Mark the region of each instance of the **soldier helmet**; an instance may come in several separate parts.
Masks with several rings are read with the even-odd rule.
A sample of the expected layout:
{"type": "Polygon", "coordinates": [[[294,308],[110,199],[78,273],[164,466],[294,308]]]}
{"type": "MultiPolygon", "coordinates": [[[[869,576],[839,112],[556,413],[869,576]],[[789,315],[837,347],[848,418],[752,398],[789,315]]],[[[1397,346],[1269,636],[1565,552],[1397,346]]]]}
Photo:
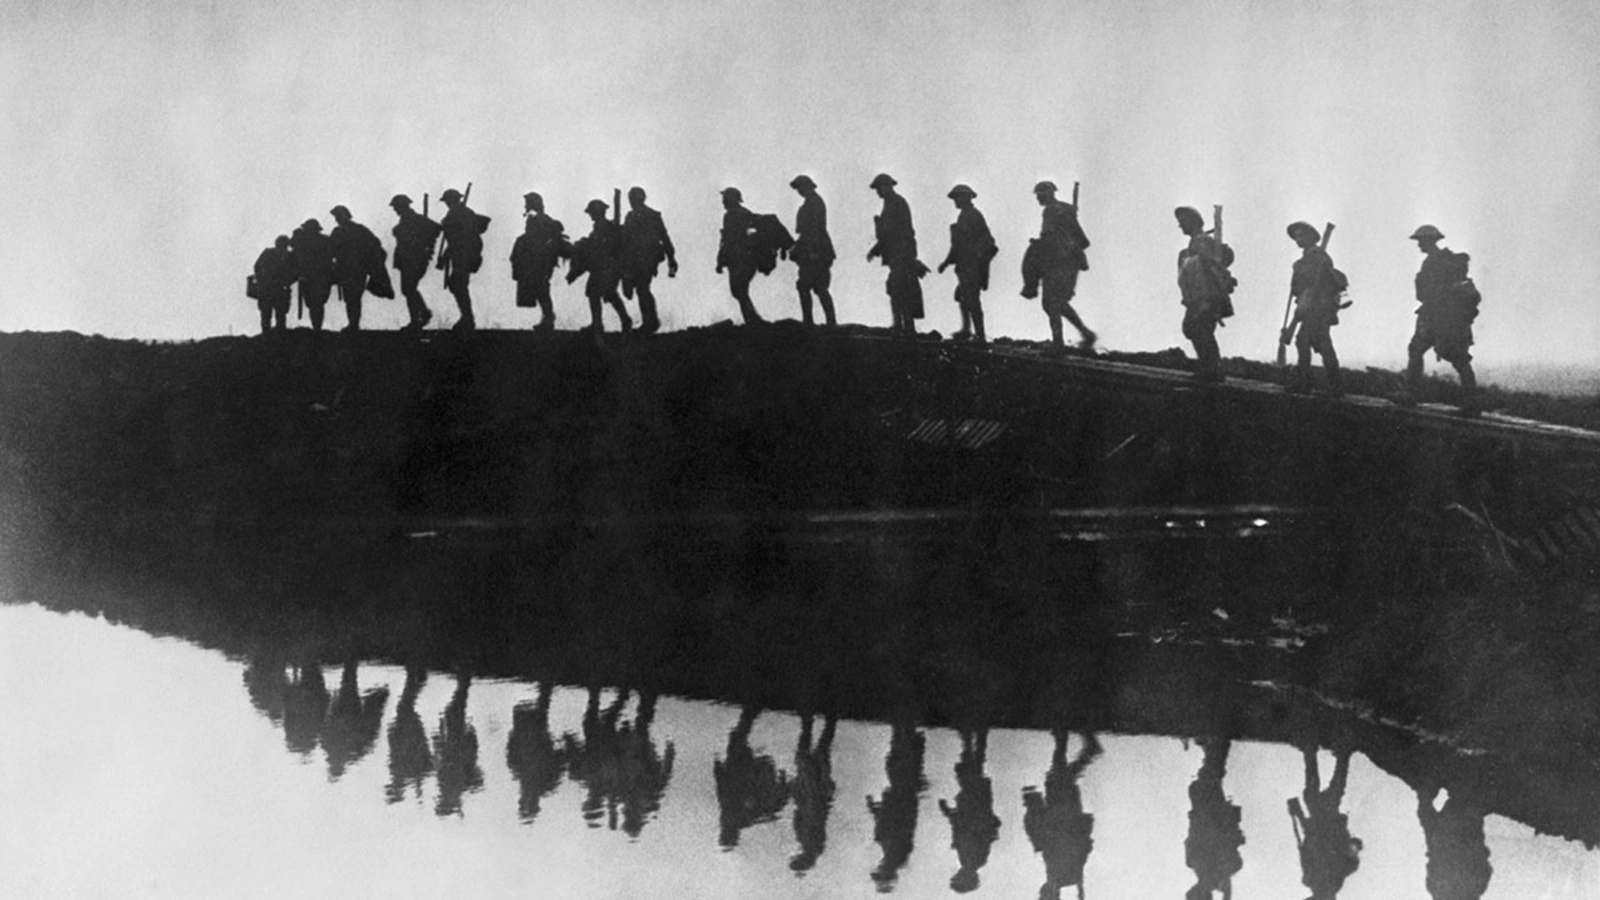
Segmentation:
{"type": "Polygon", "coordinates": [[[1443,239],[1444,235],[1434,226],[1430,224],[1424,224],[1416,229],[1410,236],[1410,239],[1417,240],[1431,239],[1436,240],[1443,239]]]}
{"type": "Polygon", "coordinates": [[[287,247],[290,243],[290,238],[286,235],[279,235],[275,238],[274,245],[275,247],[281,249],[287,247]]]}
{"type": "Polygon", "coordinates": [[[444,191],[440,196],[441,202],[459,201],[463,199],[462,193],[453,188],[444,191]]]}
{"type": "Polygon", "coordinates": [[[627,191],[627,197],[631,200],[636,200],[641,202],[646,199],[646,192],[642,187],[634,186],[627,191]]]}
{"type": "Polygon", "coordinates": [[[957,184],[948,192],[947,196],[952,199],[962,196],[972,198],[976,197],[976,192],[969,186],[965,184],[957,184]]]}
{"type": "Polygon", "coordinates": [[[585,212],[592,214],[597,212],[602,214],[606,213],[609,208],[605,202],[599,199],[592,199],[585,207],[585,212]]]}
{"type": "Polygon", "coordinates": [[[1198,210],[1192,207],[1185,206],[1175,207],[1174,214],[1180,225],[1190,222],[1203,226],[1204,222],[1204,217],[1198,210]]]}
{"type": "Polygon", "coordinates": [[[543,209],[544,203],[542,196],[536,192],[528,192],[523,195],[525,203],[525,208],[532,209],[543,209]]]}
{"type": "Polygon", "coordinates": [[[1043,180],[1034,185],[1033,192],[1037,194],[1046,192],[1051,193],[1055,193],[1058,189],[1056,185],[1051,181],[1047,180],[1043,180]]]}
{"type": "Polygon", "coordinates": [[[404,194],[397,194],[391,200],[389,205],[394,208],[405,207],[409,208],[413,202],[411,198],[404,194]]]}
{"type": "Polygon", "coordinates": [[[809,175],[799,174],[789,183],[790,187],[798,189],[807,188],[813,188],[818,187],[809,175]]]}
{"type": "Polygon", "coordinates": [[[898,182],[892,177],[885,173],[879,173],[872,179],[868,188],[875,189],[882,187],[894,187],[898,182]]]}
{"type": "Polygon", "coordinates": [[[301,228],[307,231],[316,232],[320,233],[322,229],[319,221],[315,218],[311,218],[302,223],[301,228]]]}
{"type": "Polygon", "coordinates": [[[1319,234],[1314,226],[1304,221],[1296,221],[1288,226],[1286,230],[1289,237],[1298,241],[1300,233],[1308,233],[1313,237],[1317,237],[1319,234]]]}
{"type": "Polygon", "coordinates": [[[337,218],[347,218],[351,216],[349,209],[343,205],[337,205],[330,210],[330,214],[337,218]]]}
{"type": "Polygon", "coordinates": [[[742,202],[742,193],[737,187],[726,187],[720,192],[722,197],[738,202],[742,202]]]}

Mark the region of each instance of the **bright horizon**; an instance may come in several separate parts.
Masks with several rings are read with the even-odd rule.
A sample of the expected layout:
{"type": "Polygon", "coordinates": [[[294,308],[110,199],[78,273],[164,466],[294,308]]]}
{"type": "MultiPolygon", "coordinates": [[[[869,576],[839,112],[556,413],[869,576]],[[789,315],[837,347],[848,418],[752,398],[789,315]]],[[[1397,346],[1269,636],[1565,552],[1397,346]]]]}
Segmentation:
{"type": "MultiPolygon", "coordinates": [[[[724,280],[713,272],[722,186],[740,186],[750,208],[792,221],[799,199],[786,183],[802,171],[818,181],[840,256],[834,277],[841,321],[887,325],[883,269],[864,260],[878,203],[866,184],[877,171],[893,173],[913,208],[923,261],[935,266],[947,250],[951,184],[971,184],[1002,248],[985,301],[991,335],[1041,339],[1049,333],[1037,303],[1019,298],[1021,250],[1039,225],[1033,182],[1082,183],[1082,219],[1093,244],[1076,306],[1109,350],[1185,349],[1172,263],[1182,242],[1171,208],[1225,206],[1227,238],[1238,254],[1238,314],[1219,334],[1224,355],[1271,359],[1295,249],[1283,229],[1292,220],[1338,224],[1330,250],[1351,281],[1352,306],[1333,338],[1350,365],[1402,366],[1413,320],[1412,277],[1421,258],[1407,234],[1426,221],[1443,230],[1446,246],[1469,253],[1484,301],[1475,353],[1485,373],[1537,366],[1595,367],[1600,321],[1587,294],[1590,248],[1600,241],[1599,10],[1578,2],[1403,4],[1076,2],[824,4],[734,3],[451,4],[395,1],[329,7],[304,2],[240,7],[197,3],[16,5],[0,13],[0,156],[13,180],[0,259],[0,331],[63,330],[166,341],[255,332],[258,320],[242,284],[257,253],[278,235],[342,202],[392,247],[390,196],[473,186],[472,206],[493,218],[474,292],[481,327],[528,328],[537,313],[516,309],[506,256],[520,228],[521,194],[537,189],[574,237],[588,231],[583,204],[639,184],[665,216],[684,270],[656,287],[667,329],[738,318],[724,280]]],[[[752,288],[763,316],[798,319],[791,264],[752,288]]],[[[925,279],[929,328],[949,334],[958,322],[952,274],[925,279]]],[[[588,322],[580,285],[553,286],[560,328],[588,322]]],[[[368,300],[365,325],[390,330],[405,322],[403,302],[368,300]]],[[[454,306],[434,271],[422,287],[438,323],[454,321],[454,306]]],[[[334,302],[329,325],[346,321],[334,302]]]]}

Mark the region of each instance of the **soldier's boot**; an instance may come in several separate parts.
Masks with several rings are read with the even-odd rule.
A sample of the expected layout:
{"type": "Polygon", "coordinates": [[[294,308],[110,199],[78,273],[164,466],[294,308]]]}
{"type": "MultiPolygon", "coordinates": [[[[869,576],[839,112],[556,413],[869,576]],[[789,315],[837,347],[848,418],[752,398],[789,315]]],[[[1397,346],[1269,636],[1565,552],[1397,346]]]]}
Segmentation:
{"type": "Polygon", "coordinates": [[[799,297],[801,308],[803,324],[809,326],[814,325],[813,312],[813,299],[810,291],[799,291],[799,297]]]}
{"type": "Polygon", "coordinates": [[[263,335],[267,333],[271,330],[272,320],[272,312],[270,308],[263,308],[260,310],[261,332],[263,335]]]}
{"type": "Polygon", "coordinates": [[[641,290],[638,295],[641,318],[640,333],[646,335],[653,334],[659,330],[660,324],[656,309],[655,299],[651,293],[641,290]]]}
{"type": "Polygon", "coordinates": [[[1062,321],[1059,316],[1052,314],[1049,318],[1049,322],[1051,333],[1051,342],[1054,348],[1064,349],[1064,342],[1062,321]]]}
{"type": "Polygon", "coordinates": [[[344,331],[359,331],[361,327],[360,323],[362,310],[361,301],[357,299],[347,299],[346,305],[348,321],[344,331]]]}
{"type": "Polygon", "coordinates": [[[629,334],[634,328],[633,322],[623,302],[618,298],[607,298],[607,302],[611,305],[618,315],[620,322],[620,329],[623,334],[629,334]]]}
{"type": "Polygon", "coordinates": [[[984,314],[980,308],[971,312],[971,320],[974,333],[974,343],[981,345],[986,344],[986,336],[984,322],[984,314]]]}
{"type": "Polygon", "coordinates": [[[952,340],[959,341],[965,341],[971,338],[972,333],[971,328],[971,317],[969,312],[964,307],[961,311],[961,327],[951,335],[952,340]]]}
{"type": "Polygon", "coordinates": [[[324,309],[319,306],[312,305],[309,308],[312,325],[314,331],[321,331],[323,327],[324,313],[324,309]]]}

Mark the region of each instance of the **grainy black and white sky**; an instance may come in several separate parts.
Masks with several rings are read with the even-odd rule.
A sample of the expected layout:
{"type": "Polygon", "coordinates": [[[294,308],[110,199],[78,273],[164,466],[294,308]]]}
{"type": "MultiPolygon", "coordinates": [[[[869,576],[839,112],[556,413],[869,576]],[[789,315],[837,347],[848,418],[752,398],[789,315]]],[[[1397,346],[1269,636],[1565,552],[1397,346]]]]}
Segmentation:
{"type": "MultiPolygon", "coordinates": [[[[584,203],[641,184],[677,239],[684,272],[658,288],[669,328],[737,316],[714,266],[721,187],[739,185],[751,208],[792,217],[798,199],[786,182],[803,171],[820,183],[841,257],[834,279],[843,319],[887,325],[882,269],[865,263],[877,201],[866,185],[878,170],[894,174],[912,205],[926,262],[942,259],[953,209],[944,194],[956,181],[972,184],[1002,247],[987,305],[993,333],[1038,338],[1048,333],[1036,305],[1018,298],[1020,254],[1039,217],[1029,189],[1040,178],[1082,183],[1082,219],[1094,243],[1078,306],[1108,346],[1130,350],[1183,346],[1174,276],[1174,205],[1223,206],[1239,278],[1238,315],[1221,334],[1225,354],[1270,357],[1295,250],[1283,230],[1294,219],[1339,225],[1330,251],[1351,279],[1354,305],[1334,336],[1351,362],[1399,365],[1412,322],[1411,278],[1421,257],[1406,235],[1428,221],[1468,253],[1485,298],[1476,353],[1485,364],[1595,364],[1600,331],[1593,286],[1600,216],[1600,7],[1589,0],[1155,2],[1151,0],[879,3],[710,0],[703,2],[89,2],[9,2],[0,7],[0,154],[7,203],[0,248],[0,330],[65,329],[123,337],[178,339],[255,331],[256,313],[241,291],[254,256],[275,236],[341,202],[387,239],[390,195],[473,185],[472,205],[494,219],[476,289],[482,326],[527,327],[534,316],[515,307],[506,256],[520,227],[521,193],[539,189],[571,233],[585,231],[584,203]]],[[[797,316],[789,267],[755,287],[757,305],[770,316],[797,316]]],[[[953,275],[929,277],[929,328],[954,329],[953,275]]],[[[371,302],[366,324],[394,328],[405,320],[400,303],[371,302]]],[[[577,288],[557,288],[563,326],[587,319],[577,288]]],[[[436,311],[452,307],[435,274],[423,287],[436,311]]]]}

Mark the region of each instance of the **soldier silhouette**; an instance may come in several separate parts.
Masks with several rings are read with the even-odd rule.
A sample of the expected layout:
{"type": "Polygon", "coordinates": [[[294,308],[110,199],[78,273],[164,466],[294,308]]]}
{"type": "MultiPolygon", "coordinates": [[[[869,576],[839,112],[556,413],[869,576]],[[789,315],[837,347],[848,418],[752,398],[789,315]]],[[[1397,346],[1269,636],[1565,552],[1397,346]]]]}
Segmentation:
{"type": "Polygon", "coordinates": [[[274,330],[282,331],[286,329],[286,319],[291,303],[292,289],[296,279],[295,261],[290,246],[290,237],[279,234],[272,247],[263,250],[255,262],[253,270],[262,335],[274,330]]]}
{"type": "Polygon", "coordinates": [[[471,675],[463,673],[458,675],[455,690],[441,717],[438,730],[433,737],[434,754],[437,761],[436,779],[439,788],[434,811],[438,816],[461,815],[464,794],[478,790],[483,786],[483,775],[478,758],[479,748],[477,735],[465,713],[471,682],[471,675]]]}
{"type": "Polygon", "coordinates": [[[675,250],[660,212],[645,205],[646,193],[642,187],[631,187],[627,195],[630,207],[622,225],[625,239],[622,272],[622,286],[624,295],[630,298],[637,296],[640,313],[640,333],[648,335],[660,329],[660,323],[652,283],[663,260],[668,264],[668,278],[675,278],[678,270],[675,250]]]}
{"type": "Polygon", "coordinates": [[[471,276],[482,267],[483,235],[489,221],[469,207],[463,194],[452,188],[443,192],[439,198],[449,208],[441,223],[445,243],[436,266],[445,272],[445,282],[457,305],[460,317],[454,326],[453,330],[468,331],[475,329],[476,325],[470,288],[471,276]]]}
{"type": "Polygon", "coordinates": [[[1066,760],[1069,732],[1061,728],[1054,731],[1054,747],[1043,790],[1030,786],[1024,789],[1024,829],[1033,847],[1045,859],[1046,877],[1039,891],[1040,900],[1056,900],[1062,887],[1076,886],[1080,899],[1084,892],[1084,866],[1093,847],[1094,816],[1084,811],[1078,780],[1084,770],[1102,751],[1093,732],[1085,732],[1083,745],[1071,764],[1066,760]]]}
{"type": "Polygon", "coordinates": [[[571,255],[571,246],[565,234],[562,223],[546,214],[542,196],[534,191],[524,195],[525,209],[524,233],[515,240],[510,258],[512,275],[517,284],[516,305],[520,308],[539,308],[541,316],[534,329],[547,332],[554,327],[555,318],[550,291],[550,280],[561,259],[571,255]]]}
{"type": "Polygon", "coordinates": [[[1235,281],[1227,268],[1230,263],[1224,247],[1215,236],[1206,232],[1202,215],[1192,207],[1178,207],[1174,212],[1179,228],[1190,240],[1178,256],[1178,283],[1185,312],[1182,329],[1195,348],[1197,363],[1194,373],[1196,380],[1207,382],[1223,382],[1220,351],[1216,337],[1216,329],[1223,319],[1232,315],[1231,292],[1235,281]]]}
{"type": "Polygon", "coordinates": [[[337,223],[330,237],[335,280],[346,308],[348,323],[344,331],[357,331],[361,329],[362,303],[372,271],[385,272],[385,252],[379,239],[365,226],[354,221],[348,208],[339,204],[330,211],[337,223]]]}
{"type": "Polygon", "coordinates": [[[1052,348],[1058,352],[1064,349],[1062,320],[1066,319],[1080,334],[1080,347],[1087,351],[1093,351],[1097,336],[1085,326],[1072,305],[1079,273],[1087,269],[1086,251],[1090,243],[1079,222],[1076,206],[1056,198],[1057,185],[1047,180],[1035,184],[1034,195],[1043,210],[1039,237],[1031,241],[1023,261],[1024,288],[1021,296],[1031,299],[1039,296],[1051,330],[1052,348]]]}
{"type": "Polygon", "coordinates": [[[313,330],[322,331],[326,305],[334,279],[331,241],[322,232],[321,224],[314,218],[305,221],[291,236],[291,247],[297,271],[301,301],[309,311],[313,330]]]}
{"type": "Polygon", "coordinates": [[[826,828],[836,788],[831,766],[831,751],[837,724],[837,716],[826,715],[820,738],[813,743],[813,714],[807,713],[802,716],[802,727],[795,753],[795,774],[791,784],[795,807],[793,819],[794,832],[800,849],[790,860],[790,868],[798,874],[812,869],[826,847],[826,828]]]}
{"type": "Polygon", "coordinates": [[[388,765],[390,778],[384,792],[387,803],[397,803],[405,799],[408,786],[415,796],[420,799],[423,781],[433,770],[433,760],[425,728],[416,710],[416,701],[427,679],[427,672],[419,666],[407,666],[403,688],[394,718],[389,727],[387,737],[389,754],[388,765]]]}
{"type": "Polygon", "coordinates": [[[1432,900],[1479,900],[1486,891],[1493,873],[1484,828],[1485,811],[1471,801],[1451,793],[1442,807],[1436,807],[1439,787],[1430,784],[1415,790],[1418,801],[1418,817],[1424,831],[1427,857],[1426,872],[1426,888],[1432,900]]]}
{"type": "Polygon", "coordinates": [[[962,729],[960,733],[962,748],[955,770],[958,788],[954,805],[941,799],[939,805],[951,828],[953,849],[957,852],[958,870],[950,880],[950,888],[957,893],[969,893],[980,885],[979,871],[988,861],[992,847],[998,838],[1001,821],[995,814],[992,780],[985,773],[988,728],[984,727],[962,729]]]}
{"type": "Polygon", "coordinates": [[[836,256],[827,225],[827,209],[814,181],[808,175],[800,174],[789,183],[804,199],[796,214],[795,241],[789,255],[797,267],[796,287],[805,324],[813,324],[813,294],[821,306],[826,326],[836,325],[835,309],[831,292],[831,268],[836,256]]]}
{"type": "Polygon", "coordinates": [[[1312,352],[1316,351],[1322,358],[1327,373],[1328,393],[1336,397],[1344,394],[1339,360],[1331,339],[1331,328],[1338,323],[1341,293],[1344,289],[1330,256],[1319,244],[1320,234],[1308,223],[1298,220],[1287,227],[1288,236],[1302,249],[1302,255],[1293,265],[1290,292],[1295,304],[1292,322],[1280,337],[1280,344],[1294,340],[1298,355],[1297,366],[1288,390],[1295,393],[1311,392],[1312,352]]]}
{"type": "Polygon", "coordinates": [[[1362,842],[1350,834],[1347,817],[1340,809],[1348,778],[1351,750],[1343,747],[1335,752],[1335,769],[1327,789],[1322,789],[1318,761],[1318,749],[1313,743],[1301,747],[1304,764],[1303,805],[1293,797],[1287,803],[1297,843],[1302,870],[1302,882],[1312,891],[1312,900],[1333,900],[1347,879],[1359,867],[1362,842]]]}
{"type": "Polygon", "coordinates": [[[758,252],[754,213],[743,206],[742,193],[738,188],[730,187],[722,189],[721,195],[724,208],[716,270],[718,274],[727,272],[730,293],[737,302],[745,324],[756,324],[764,321],[755,308],[749,293],[751,284],[758,269],[758,252]]]}
{"type": "Polygon", "coordinates": [[[632,330],[633,323],[618,292],[625,238],[621,227],[607,218],[608,205],[603,201],[595,199],[586,204],[585,211],[591,218],[591,233],[577,241],[572,250],[572,262],[566,277],[569,284],[587,272],[588,276],[585,289],[591,313],[591,328],[596,339],[603,333],[602,304],[609,304],[619,316],[621,331],[625,334],[632,330]]]}
{"type": "Polygon", "coordinates": [[[790,786],[788,774],[779,769],[771,756],[755,752],[749,743],[750,733],[762,709],[754,705],[745,705],[735,726],[730,731],[724,756],[714,760],[713,772],[720,812],[719,845],[727,850],[737,846],[741,831],[753,825],[775,820],[787,803],[790,786]]]}
{"type": "Polygon", "coordinates": [[[973,339],[978,344],[986,343],[981,293],[988,288],[991,262],[998,250],[984,216],[974,205],[975,191],[965,184],[957,184],[947,194],[958,210],[957,220],[950,226],[950,250],[938,267],[940,274],[954,265],[958,281],[955,291],[955,300],[961,312],[962,327],[951,336],[957,340],[973,339]]]}
{"type": "Polygon", "coordinates": [[[1461,408],[1469,412],[1476,412],[1478,399],[1470,349],[1473,343],[1472,324],[1478,313],[1480,297],[1468,274],[1470,258],[1466,253],[1454,252],[1439,245],[1444,236],[1435,226],[1424,224],[1410,235],[1426,258],[1415,277],[1415,295],[1419,304],[1415,329],[1409,344],[1405,394],[1401,397],[1402,403],[1415,403],[1423,372],[1425,353],[1432,348],[1438,358],[1450,363],[1456,369],[1465,397],[1461,408]]]}
{"type": "Polygon", "coordinates": [[[519,703],[513,708],[512,725],[506,749],[507,766],[519,784],[518,815],[523,823],[532,823],[540,811],[542,799],[554,792],[561,782],[566,767],[563,751],[550,732],[549,717],[552,689],[548,681],[540,684],[536,701],[519,703]]]}
{"type": "Polygon", "coordinates": [[[420,281],[425,276],[434,252],[434,247],[442,228],[438,223],[413,209],[411,197],[398,193],[389,201],[399,220],[391,231],[396,241],[392,264],[400,276],[400,290],[407,303],[409,322],[402,330],[415,331],[424,328],[433,317],[420,292],[420,281]]]}
{"type": "Polygon", "coordinates": [[[1185,841],[1185,855],[1187,866],[1195,872],[1196,882],[1186,893],[1186,900],[1209,900],[1219,891],[1223,898],[1231,898],[1231,879],[1242,867],[1241,848],[1245,841],[1241,826],[1241,808],[1228,799],[1222,786],[1231,745],[1229,738],[1205,738],[1197,741],[1203,751],[1202,764],[1188,790],[1191,803],[1188,834],[1185,841]]]}
{"type": "Polygon", "coordinates": [[[867,806],[874,819],[874,839],[882,849],[881,860],[870,875],[880,893],[891,891],[897,882],[899,871],[906,865],[913,851],[918,812],[919,795],[927,786],[923,768],[925,737],[912,720],[898,715],[892,725],[890,745],[885,764],[888,784],[880,798],[867,797],[867,806]]]}
{"type": "Polygon", "coordinates": [[[894,332],[910,336],[916,333],[916,320],[923,317],[924,312],[920,278],[928,271],[919,259],[911,212],[907,201],[895,191],[897,180],[881,172],[868,184],[883,200],[881,212],[874,219],[875,243],[868,253],[867,260],[880,259],[889,270],[885,286],[890,301],[894,332]]]}

